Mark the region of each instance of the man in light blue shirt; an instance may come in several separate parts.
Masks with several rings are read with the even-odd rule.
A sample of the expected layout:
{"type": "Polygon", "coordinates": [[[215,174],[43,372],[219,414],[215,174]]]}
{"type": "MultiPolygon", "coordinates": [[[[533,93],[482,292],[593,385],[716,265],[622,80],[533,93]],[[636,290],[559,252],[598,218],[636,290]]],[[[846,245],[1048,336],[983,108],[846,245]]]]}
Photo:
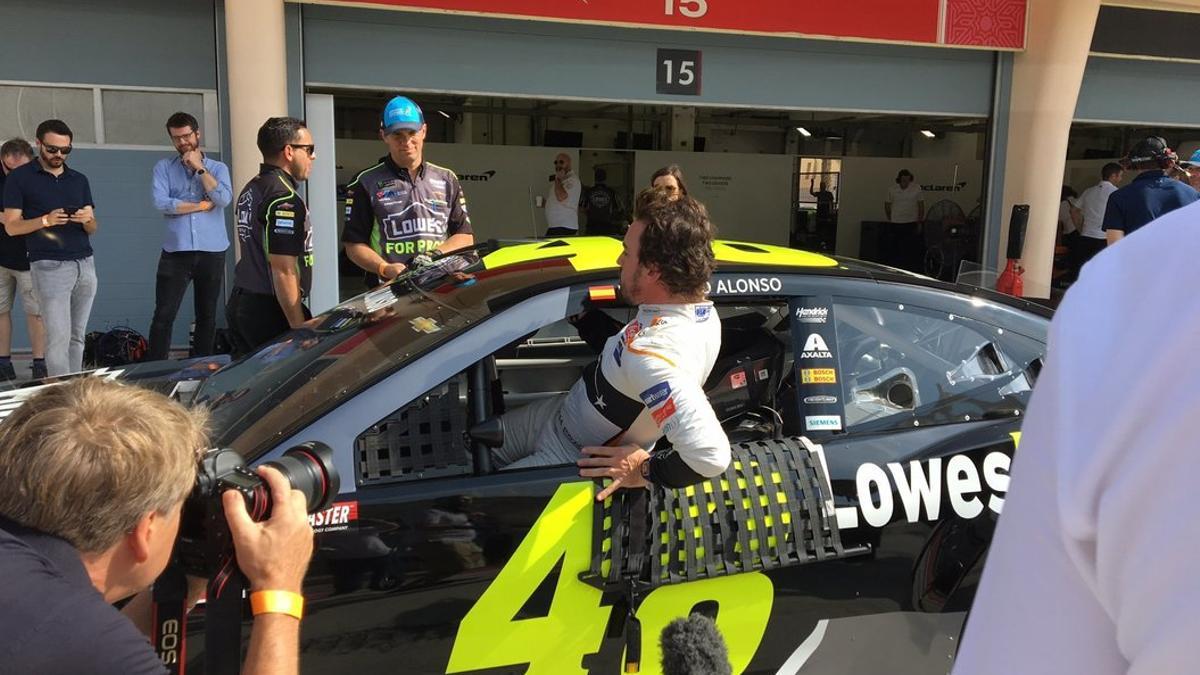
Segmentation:
{"type": "Polygon", "coordinates": [[[157,270],[156,305],[150,331],[148,360],[168,359],[174,320],[189,282],[194,284],[195,330],[192,343],[192,356],[210,355],[213,349],[217,303],[223,294],[221,289],[229,240],[223,210],[233,201],[229,170],[225,164],[204,156],[200,151],[201,136],[197,120],[189,113],[177,112],[169,118],[166,125],[169,136],[178,153],[177,157],[160,160],[153,170],[153,196],[155,207],[164,214],[166,225],[163,249],[157,270]]]}

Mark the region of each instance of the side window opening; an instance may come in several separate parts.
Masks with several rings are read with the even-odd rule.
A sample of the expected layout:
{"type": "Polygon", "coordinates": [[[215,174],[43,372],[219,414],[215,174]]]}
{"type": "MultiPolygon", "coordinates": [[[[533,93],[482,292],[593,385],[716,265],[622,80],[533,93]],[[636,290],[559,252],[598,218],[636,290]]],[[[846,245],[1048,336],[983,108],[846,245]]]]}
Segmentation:
{"type": "Polygon", "coordinates": [[[1002,329],[965,317],[901,304],[869,304],[839,297],[834,303],[841,370],[844,383],[846,426],[848,430],[871,430],[945,423],[1016,414],[1028,401],[1044,347],[1024,337],[1005,333],[1002,329]]]}
{"type": "Polygon", "coordinates": [[[414,401],[384,418],[364,431],[355,441],[355,452],[360,484],[405,481],[436,477],[466,475],[473,471],[473,461],[464,437],[468,416],[466,376],[460,373],[431,389],[414,401]]]}

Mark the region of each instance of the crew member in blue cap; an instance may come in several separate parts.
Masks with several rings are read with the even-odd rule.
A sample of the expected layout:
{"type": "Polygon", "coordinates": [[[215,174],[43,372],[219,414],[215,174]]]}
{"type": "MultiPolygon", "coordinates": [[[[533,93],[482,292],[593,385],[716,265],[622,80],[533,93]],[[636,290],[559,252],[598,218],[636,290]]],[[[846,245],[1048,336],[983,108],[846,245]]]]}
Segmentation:
{"type": "Polygon", "coordinates": [[[474,239],[464,193],[454,171],[423,161],[423,146],[427,129],[420,106],[405,96],[396,96],[388,102],[382,114],[380,135],[389,152],[375,165],[360,172],[349,186],[342,239],[347,256],[367,273],[367,286],[394,278],[409,267],[426,261],[435,252],[448,251],[473,245],[474,239]]]}
{"type": "Polygon", "coordinates": [[[1192,187],[1200,192],[1200,149],[1197,149],[1188,160],[1180,161],[1178,165],[1187,175],[1187,183],[1192,187]]]}

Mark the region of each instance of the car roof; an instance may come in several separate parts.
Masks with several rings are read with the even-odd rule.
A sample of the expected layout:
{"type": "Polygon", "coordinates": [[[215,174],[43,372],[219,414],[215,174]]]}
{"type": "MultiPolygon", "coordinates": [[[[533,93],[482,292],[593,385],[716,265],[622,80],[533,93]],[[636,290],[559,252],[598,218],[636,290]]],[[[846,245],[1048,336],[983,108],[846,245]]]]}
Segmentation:
{"type": "MultiPolygon", "coordinates": [[[[719,272],[744,271],[769,271],[779,273],[809,273],[857,278],[881,282],[903,283],[980,297],[1047,317],[1053,313],[1045,306],[984,288],[946,282],[904,270],[848,257],[824,254],[770,244],[721,239],[714,241],[713,248],[719,272]]],[[[497,248],[483,257],[483,266],[490,270],[506,267],[566,258],[577,273],[592,273],[618,269],[617,260],[622,250],[622,241],[614,237],[598,236],[581,236],[542,240],[497,243],[497,248]]]]}

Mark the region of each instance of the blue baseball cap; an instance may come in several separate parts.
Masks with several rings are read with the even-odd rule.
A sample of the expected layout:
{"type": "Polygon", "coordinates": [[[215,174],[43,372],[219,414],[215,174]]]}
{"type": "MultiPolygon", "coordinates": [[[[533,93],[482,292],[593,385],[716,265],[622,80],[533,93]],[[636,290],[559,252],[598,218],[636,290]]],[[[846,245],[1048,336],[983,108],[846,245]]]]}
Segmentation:
{"type": "Polygon", "coordinates": [[[419,106],[409,98],[402,96],[396,96],[387,103],[383,111],[381,122],[381,129],[388,134],[401,130],[419,131],[424,124],[423,114],[419,106]]]}
{"type": "Polygon", "coordinates": [[[1187,168],[1194,167],[1200,167],[1200,149],[1197,149],[1188,160],[1179,162],[1179,165],[1187,168]]]}

